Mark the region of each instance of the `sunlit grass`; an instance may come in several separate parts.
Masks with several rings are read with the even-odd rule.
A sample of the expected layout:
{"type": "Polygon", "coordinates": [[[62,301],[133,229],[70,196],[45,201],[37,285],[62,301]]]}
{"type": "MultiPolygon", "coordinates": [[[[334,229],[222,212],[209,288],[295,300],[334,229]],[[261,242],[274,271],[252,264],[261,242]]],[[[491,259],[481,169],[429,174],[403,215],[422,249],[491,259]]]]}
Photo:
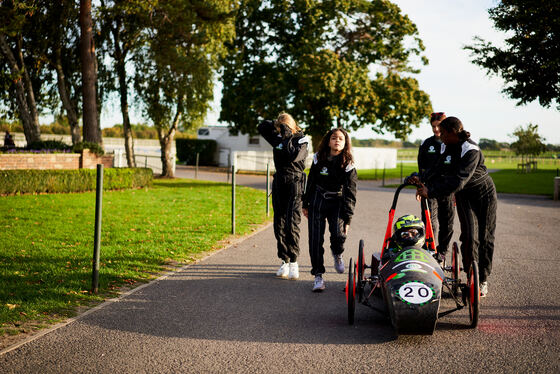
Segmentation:
{"type": "MultiPolygon", "coordinates": [[[[116,292],[119,287],[149,280],[172,264],[183,264],[192,261],[206,252],[219,247],[222,241],[231,237],[231,186],[226,184],[185,180],[157,180],[151,189],[105,192],[103,196],[103,213],[100,255],[99,295],[90,294],[91,284],[95,211],[95,193],[38,195],[0,197],[0,297],[0,329],[17,325],[23,321],[50,321],[73,315],[77,306],[99,301],[116,292]]],[[[250,232],[266,221],[264,192],[237,186],[236,195],[236,233],[241,236],[250,232]]],[[[3,333],[11,333],[5,328],[3,333]]]]}

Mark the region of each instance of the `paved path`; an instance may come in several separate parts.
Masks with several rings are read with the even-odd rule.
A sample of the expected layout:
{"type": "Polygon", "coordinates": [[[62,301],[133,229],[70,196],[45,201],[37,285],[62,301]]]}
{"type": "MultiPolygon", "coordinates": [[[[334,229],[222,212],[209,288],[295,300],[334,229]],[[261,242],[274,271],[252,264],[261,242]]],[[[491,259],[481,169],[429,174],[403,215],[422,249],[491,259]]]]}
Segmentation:
{"type": "MultiPolygon", "coordinates": [[[[301,279],[297,281],[279,280],[272,275],[278,267],[273,232],[270,226],[250,237],[197,263],[141,288],[31,342],[0,356],[0,373],[175,373],[179,372],[206,373],[300,373],[410,372],[421,373],[448,372],[458,373],[489,372],[523,373],[527,372],[560,373],[560,293],[558,289],[560,203],[542,198],[500,196],[494,269],[490,281],[490,296],[482,301],[481,319],[477,330],[467,329],[468,312],[462,311],[441,318],[433,336],[396,336],[387,321],[365,306],[357,305],[356,325],[347,325],[343,288],[346,276],[334,273],[328,257],[327,290],[320,294],[310,292],[312,281],[305,228],[302,236],[301,279]]],[[[379,188],[375,184],[360,182],[357,208],[344,258],[356,257],[359,239],[365,239],[367,255],[379,251],[393,191],[379,188]]],[[[412,190],[404,190],[401,195],[397,213],[419,213],[412,190]]]]}

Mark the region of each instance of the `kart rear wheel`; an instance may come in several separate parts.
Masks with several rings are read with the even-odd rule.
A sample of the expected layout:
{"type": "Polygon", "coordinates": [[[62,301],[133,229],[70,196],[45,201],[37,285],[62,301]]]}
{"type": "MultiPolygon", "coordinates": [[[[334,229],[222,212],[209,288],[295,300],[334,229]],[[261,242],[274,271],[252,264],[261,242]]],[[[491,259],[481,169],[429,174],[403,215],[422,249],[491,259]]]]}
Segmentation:
{"type": "Polygon", "coordinates": [[[468,275],[468,280],[467,287],[468,297],[467,297],[469,305],[470,325],[471,328],[476,328],[478,323],[479,315],[480,294],[479,275],[477,262],[472,261],[468,275]]]}
{"type": "Polygon", "coordinates": [[[459,250],[458,246],[456,242],[454,242],[452,246],[452,266],[451,266],[453,282],[452,287],[452,291],[455,296],[459,295],[458,294],[458,290],[460,281],[460,263],[459,250]]]}
{"type": "Polygon", "coordinates": [[[365,283],[364,280],[364,253],[363,255],[364,247],[364,241],[360,239],[359,246],[359,250],[357,262],[357,269],[356,274],[357,280],[356,282],[358,301],[362,303],[363,297],[365,283]]]}
{"type": "Polygon", "coordinates": [[[354,324],[355,308],[355,283],[356,279],[355,274],[352,257],[349,262],[348,279],[346,289],[346,294],[348,310],[348,322],[351,326],[354,324]]]}

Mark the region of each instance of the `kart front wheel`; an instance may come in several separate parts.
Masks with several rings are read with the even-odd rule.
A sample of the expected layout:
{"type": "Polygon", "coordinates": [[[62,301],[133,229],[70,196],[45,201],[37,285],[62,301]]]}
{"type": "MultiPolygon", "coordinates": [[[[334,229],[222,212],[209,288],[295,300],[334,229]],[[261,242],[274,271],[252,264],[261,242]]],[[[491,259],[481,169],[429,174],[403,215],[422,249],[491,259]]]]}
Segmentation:
{"type": "Polygon", "coordinates": [[[359,250],[357,262],[357,269],[356,273],[357,277],[357,281],[356,281],[358,301],[361,302],[363,299],[364,288],[365,284],[364,279],[364,241],[360,239],[359,246],[359,250]]]}
{"type": "Polygon", "coordinates": [[[479,317],[480,298],[480,294],[479,275],[477,262],[472,261],[468,275],[468,280],[467,287],[469,308],[470,324],[470,328],[476,328],[478,323],[479,317]]]}
{"type": "Polygon", "coordinates": [[[348,275],[348,279],[346,287],[346,298],[348,310],[348,322],[351,326],[354,324],[355,308],[355,284],[356,280],[354,268],[352,259],[350,259],[349,266],[348,275]]]}
{"type": "Polygon", "coordinates": [[[455,296],[457,297],[460,280],[460,263],[459,250],[458,246],[456,242],[454,242],[452,248],[452,266],[451,266],[453,282],[452,287],[452,291],[455,296]]]}

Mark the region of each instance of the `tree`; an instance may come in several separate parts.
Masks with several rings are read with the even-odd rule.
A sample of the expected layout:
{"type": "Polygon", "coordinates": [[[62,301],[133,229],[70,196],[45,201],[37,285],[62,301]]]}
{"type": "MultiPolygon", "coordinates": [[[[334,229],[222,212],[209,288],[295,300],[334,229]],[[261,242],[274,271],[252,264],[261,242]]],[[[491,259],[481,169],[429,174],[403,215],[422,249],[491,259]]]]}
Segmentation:
{"type": "Polygon", "coordinates": [[[500,150],[500,144],[495,140],[491,139],[481,138],[478,144],[481,150],[500,150]]]}
{"type": "Polygon", "coordinates": [[[2,59],[0,66],[2,66],[3,86],[9,88],[4,92],[13,92],[15,97],[18,115],[22,123],[25,136],[28,144],[40,141],[39,114],[36,101],[36,92],[33,87],[30,66],[40,70],[41,64],[29,64],[30,60],[36,62],[31,53],[27,54],[28,40],[23,38],[24,30],[29,27],[29,20],[36,10],[36,6],[25,2],[15,1],[2,1],[0,6],[0,48],[2,59]],[[3,70],[5,66],[9,67],[7,71],[3,70]]]}
{"type": "Polygon", "coordinates": [[[136,72],[135,79],[135,88],[144,105],[144,111],[158,130],[158,136],[161,147],[162,169],[162,177],[173,177],[173,172],[170,154],[171,147],[175,133],[180,125],[187,128],[200,121],[206,113],[213,95],[213,84],[214,72],[218,67],[219,59],[224,53],[223,42],[233,36],[233,1],[219,0],[199,2],[187,2],[179,0],[171,0],[157,4],[151,13],[145,15],[146,30],[147,34],[145,47],[139,50],[134,56],[136,72]]]}
{"type": "Polygon", "coordinates": [[[488,74],[495,74],[501,76],[506,82],[503,92],[520,105],[538,100],[541,106],[548,107],[555,104],[560,111],[560,1],[539,1],[533,2],[522,0],[502,0],[496,7],[489,10],[489,14],[497,30],[508,32],[504,48],[497,47],[479,37],[474,38],[475,44],[464,48],[471,51],[472,62],[484,68],[488,74]]]}
{"type": "Polygon", "coordinates": [[[304,125],[316,145],[324,133],[334,125],[354,130],[368,125],[377,133],[390,132],[404,139],[419,122],[432,111],[428,95],[419,89],[417,81],[406,75],[417,72],[408,65],[410,56],[419,56],[424,48],[417,34],[416,26],[404,15],[396,5],[387,0],[368,1],[364,0],[299,1],[275,0],[267,1],[243,0],[236,21],[236,40],[229,45],[230,53],[224,63],[221,120],[227,122],[233,132],[255,133],[258,118],[275,118],[280,111],[287,110],[304,125]]]}
{"type": "MultiPolygon", "coordinates": [[[[56,91],[67,117],[72,139],[72,144],[76,144],[81,141],[81,136],[79,124],[79,119],[81,115],[80,106],[81,102],[79,92],[81,88],[80,61],[78,57],[79,51],[78,9],[73,1],[65,0],[66,1],[47,2],[46,19],[44,23],[45,33],[45,38],[48,44],[45,56],[50,66],[56,73],[56,91]]],[[[58,100],[53,106],[53,112],[59,105],[58,100]]]]}
{"type": "MultiPolygon", "coordinates": [[[[112,60],[112,69],[108,69],[108,73],[113,70],[116,75],[118,90],[123,121],[123,133],[128,167],[135,167],[134,144],[133,135],[129,115],[129,102],[128,98],[130,79],[127,73],[127,64],[133,53],[142,46],[144,26],[141,15],[151,12],[151,4],[142,0],[136,1],[115,0],[110,2],[101,1],[100,18],[100,31],[101,40],[105,42],[106,49],[112,60]]],[[[114,74],[109,74],[106,79],[114,80],[114,74]]],[[[113,84],[109,84],[108,88],[113,88],[113,84]]]]}
{"type": "Polygon", "coordinates": [[[541,137],[538,133],[538,125],[528,124],[527,128],[525,129],[520,126],[514,131],[513,136],[517,138],[517,140],[511,144],[511,149],[518,155],[522,155],[522,163],[524,163],[524,158],[530,156],[536,156],[540,154],[546,150],[546,146],[543,142],[545,139],[541,137]]]}
{"type": "Polygon", "coordinates": [[[91,0],[80,0],[80,10],[79,14],[80,32],[80,53],[82,73],[83,118],[83,133],[84,141],[102,144],[102,139],[98,121],[98,112],[96,87],[97,73],[94,41],[93,36],[93,29],[91,0]]]}

